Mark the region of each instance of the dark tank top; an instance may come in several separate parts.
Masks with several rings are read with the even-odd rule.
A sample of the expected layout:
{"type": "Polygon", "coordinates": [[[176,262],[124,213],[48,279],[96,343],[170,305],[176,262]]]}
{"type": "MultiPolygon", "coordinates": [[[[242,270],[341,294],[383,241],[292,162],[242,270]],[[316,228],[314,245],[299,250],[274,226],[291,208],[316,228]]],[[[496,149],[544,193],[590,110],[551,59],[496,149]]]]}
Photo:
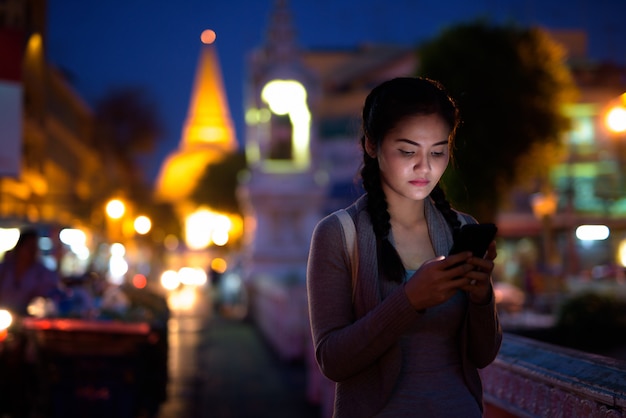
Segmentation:
{"type": "MultiPolygon", "coordinates": [[[[420,317],[400,340],[402,355],[402,368],[395,388],[386,406],[376,417],[381,418],[417,417],[440,418],[478,418],[482,416],[479,405],[464,382],[461,363],[460,344],[460,334],[465,312],[465,293],[459,290],[452,298],[440,305],[430,308],[420,317]]],[[[392,291],[392,287],[383,285],[383,296],[392,291]]],[[[407,270],[407,280],[416,272],[407,270]]]]}

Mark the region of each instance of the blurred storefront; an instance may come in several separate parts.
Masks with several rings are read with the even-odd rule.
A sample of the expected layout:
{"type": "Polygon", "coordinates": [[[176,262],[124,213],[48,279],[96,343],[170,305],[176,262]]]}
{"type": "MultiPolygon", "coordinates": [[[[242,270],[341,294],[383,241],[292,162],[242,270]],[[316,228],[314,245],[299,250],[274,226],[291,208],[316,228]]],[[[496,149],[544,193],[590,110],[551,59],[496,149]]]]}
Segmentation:
{"type": "Polygon", "coordinates": [[[567,291],[567,281],[594,281],[601,280],[624,281],[626,234],[626,95],[626,69],[608,64],[589,65],[585,66],[572,63],[572,70],[581,93],[579,102],[568,105],[565,110],[571,121],[572,129],[562,138],[566,151],[563,160],[551,170],[548,191],[542,194],[528,194],[516,190],[511,193],[511,210],[501,212],[498,219],[502,244],[498,259],[502,267],[502,278],[527,290],[538,292],[544,290],[559,292],[567,291]],[[532,274],[537,278],[532,286],[527,282],[532,274]],[[527,260],[531,251],[533,260],[527,260]]]}
{"type": "MultiPolygon", "coordinates": [[[[126,195],[111,182],[110,169],[115,166],[96,142],[94,134],[96,123],[93,111],[75,91],[60,70],[46,61],[46,1],[22,0],[0,3],[0,123],[3,128],[0,135],[0,232],[5,236],[13,236],[19,228],[28,226],[37,228],[42,236],[40,244],[45,259],[49,267],[56,269],[64,276],[82,275],[89,269],[107,269],[110,258],[110,245],[121,240],[128,248],[127,261],[131,256],[136,259],[135,266],[140,267],[152,245],[139,239],[140,233],[126,234],[114,224],[106,211],[106,204],[111,198],[126,195]],[[73,243],[63,241],[62,235],[73,237],[73,243]]],[[[12,240],[8,238],[0,249],[0,257],[10,248],[12,240]]],[[[127,202],[128,214],[138,216],[144,214],[133,212],[132,202],[127,202]]],[[[124,222],[135,220],[126,215],[124,222]]]]}

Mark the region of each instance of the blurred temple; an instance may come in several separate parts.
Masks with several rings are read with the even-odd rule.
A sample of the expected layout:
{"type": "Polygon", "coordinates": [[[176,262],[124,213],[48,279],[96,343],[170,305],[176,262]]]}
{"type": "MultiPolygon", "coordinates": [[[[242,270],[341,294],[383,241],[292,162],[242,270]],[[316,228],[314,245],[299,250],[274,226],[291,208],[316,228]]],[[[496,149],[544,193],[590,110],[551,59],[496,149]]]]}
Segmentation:
{"type": "Polygon", "coordinates": [[[181,136],[179,148],[166,158],[159,174],[155,191],[157,198],[182,204],[188,200],[205,167],[220,160],[226,153],[237,149],[237,143],[224,88],[216,47],[212,42],[204,41],[201,48],[188,113],[181,136]]]}
{"type": "MultiPolygon", "coordinates": [[[[213,30],[205,30],[200,37],[202,42],[186,120],[182,130],[179,147],[167,156],[162,166],[155,185],[155,198],[159,201],[167,202],[172,205],[177,217],[184,228],[184,232],[179,238],[180,245],[168,252],[165,267],[171,270],[178,270],[184,267],[198,268],[206,271],[213,258],[224,255],[218,248],[240,238],[242,219],[237,213],[225,213],[194,200],[194,194],[198,187],[203,187],[202,178],[206,168],[224,161],[228,156],[237,151],[237,142],[224,87],[213,30]]],[[[210,184],[205,187],[217,187],[217,184],[210,184]]]]}

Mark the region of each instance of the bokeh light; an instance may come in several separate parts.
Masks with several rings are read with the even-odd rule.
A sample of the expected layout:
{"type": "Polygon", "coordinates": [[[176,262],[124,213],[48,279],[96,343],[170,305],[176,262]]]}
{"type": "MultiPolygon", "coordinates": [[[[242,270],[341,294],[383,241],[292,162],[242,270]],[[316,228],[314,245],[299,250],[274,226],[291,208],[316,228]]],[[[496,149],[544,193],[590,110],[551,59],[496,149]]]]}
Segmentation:
{"type": "Polygon", "coordinates": [[[201,35],[201,39],[202,43],[207,44],[212,44],[216,39],[216,34],[213,30],[207,29],[203,31],[201,35]]]}
{"type": "Polygon", "coordinates": [[[612,131],[617,133],[626,132],[626,108],[620,106],[612,108],[607,114],[606,121],[607,127],[612,131]]]}
{"type": "Polygon", "coordinates": [[[146,234],[150,231],[152,226],[151,221],[147,216],[141,215],[136,218],[134,222],[134,228],[137,233],[141,235],[145,235],[146,234]]]}
{"type": "Polygon", "coordinates": [[[113,219],[120,219],[124,215],[125,211],[125,205],[121,200],[117,199],[112,199],[107,203],[106,208],[106,212],[109,217],[113,219]]]}

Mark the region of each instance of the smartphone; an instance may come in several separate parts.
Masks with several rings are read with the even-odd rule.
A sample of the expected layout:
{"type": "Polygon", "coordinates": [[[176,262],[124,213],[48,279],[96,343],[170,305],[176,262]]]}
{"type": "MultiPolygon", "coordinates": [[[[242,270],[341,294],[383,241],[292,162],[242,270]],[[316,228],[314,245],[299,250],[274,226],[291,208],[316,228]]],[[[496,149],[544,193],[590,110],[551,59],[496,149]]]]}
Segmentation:
{"type": "Polygon", "coordinates": [[[496,225],[492,223],[486,223],[482,224],[467,224],[462,226],[455,235],[453,245],[448,255],[450,255],[466,251],[471,251],[475,257],[483,258],[490,244],[495,238],[497,231],[496,225]]]}

